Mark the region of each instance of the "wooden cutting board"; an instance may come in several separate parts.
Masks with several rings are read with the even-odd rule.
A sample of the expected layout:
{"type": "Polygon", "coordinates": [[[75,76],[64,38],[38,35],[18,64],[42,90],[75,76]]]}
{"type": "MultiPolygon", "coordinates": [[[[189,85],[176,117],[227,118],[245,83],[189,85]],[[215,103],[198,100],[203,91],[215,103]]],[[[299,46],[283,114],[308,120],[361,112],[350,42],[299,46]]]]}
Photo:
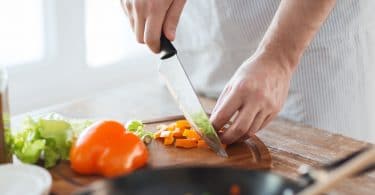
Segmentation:
{"type": "MultiPolygon", "coordinates": [[[[190,149],[176,148],[173,146],[166,146],[160,141],[155,140],[150,144],[148,146],[150,156],[148,164],[144,169],[151,169],[164,167],[187,166],[224,166],[237,167],[247,169],[269,169],[271,166],[271,157],[267,148],[261,140],[254,136],[244,142],[231,145],[226,148],[229,158],[223,158],[216,155],[215,153],[208,149],[190,149]]],[[[53,185],[51,190],[52,194],[66,194],[71,193],[76,190],[95,181],[103,178],[99,176],[85,176],[77,174],[70,169],[69,162],[65,161],[60,163],[49,171],[53,177],[53,185]]],[[[178,116],[170,118],[167,118],[145,121],[147,130],[156,131],[156,126],[163,123],[169,123],[180,118],[182,118],[178,116]]]]}

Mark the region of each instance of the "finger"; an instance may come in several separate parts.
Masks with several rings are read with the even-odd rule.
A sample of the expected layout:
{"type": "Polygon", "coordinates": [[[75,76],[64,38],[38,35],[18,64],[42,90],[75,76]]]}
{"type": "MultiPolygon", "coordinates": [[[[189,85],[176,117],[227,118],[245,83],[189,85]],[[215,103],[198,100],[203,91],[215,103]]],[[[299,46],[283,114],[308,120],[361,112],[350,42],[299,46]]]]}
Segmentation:
{"type": "Polygon", "coordinates": [[[144,39],[145,42],[148,46],[154,53],[158,53],[160,50],[160,40],[163,22],[167,11],[168,7],[166,7],[158,6],[162,3],[158,4],[154,3],[156,4],[152,7],[150,11],[151,15],[146,18],[145,30],[144,39]]]}
{"type": "Polygon", "coordinates": [[[133,9],[132,10],[132,5],[130,1],[128,0],[121,0],[121,2],[122,8],[126,16],[127,14],[129,21],[132,31],[134,32],[134,20],[132,11],[133,9]]]}
{"type": "Polygon", "coordinates": [[[226,86],[220,95],[213,110],[212,109],[212,113],[216,112],[218,107],[221,105],[223,100],[226,95],[227,97],[227,94],[231,91],[232,87],[230,86],[227,87],[226,86]]]}
{"type": "Polygon", "coordinates": [[[139,12],[139,16],[138,13],[136,13],[135,25],[134,30],[136,36],[136,40],[140,43],[144,43],[144,35],[145,23],[145,19],[139,12]]]}
{"type": "Polygon", "coordinates": [[[130,1],[128,0],[121,0],[121,6],[125,14],[125,15],[129,16],[129,12],[130,13],[132,9],[132,5],[130,1]]]}
{"type": "Polygon", "coordinates": [[[274,116],[275,115],[271,114],[269,115],[268,115],[263,123],[260,128],[260,130],[264,128],[273,120],[274,116]]]}
{"type": "Polygon", "coordinates": [[[247,134],[254,118],[255,118],[256,113],[252,107],[248,106],[243,109],[241,109],[238,116],[235,120],[233,124],[229,128],[229,129],[222,134],[221,139],[224,144],[229,144],[233,143],[238,140],[242,137],[247,134]]]}
{"type": "Polygon", "coordinates": [[[133,32],[135,32],[135,27],[134,29],[135,24],[134,19],[133,17],[129,17],[130,26],[133,32]]]}
{"type": "Polygon", "coordinates": [[[163,26],[163,31],[165,35],[169,40],[173,41],[175,38],[175,34],[177,26],[178,23],[184,6],[186,2],[186,0],[174,0],[167,13],[165,19],[163,26]]]}
{"type": "Polygon", "coordinates": [[[254,134],[258,131],[259,131],[260,128],[263,123],[267,117],[269,113],[263,110],[262,110],[258,112],[253,121],[249,129],[249,133],[248,131],[249,136],[255,135],[254,134]]]}
{"type": "Polygon", "coordinates": [[[212,113],[210,120],[215,128],[217,130],[221,129],[231,118],[241,106],[241,100],[238,95],[234,93],[230,93],[224,96],[223,99],[223,104],[219,105],[216,111],[212,113]]]}

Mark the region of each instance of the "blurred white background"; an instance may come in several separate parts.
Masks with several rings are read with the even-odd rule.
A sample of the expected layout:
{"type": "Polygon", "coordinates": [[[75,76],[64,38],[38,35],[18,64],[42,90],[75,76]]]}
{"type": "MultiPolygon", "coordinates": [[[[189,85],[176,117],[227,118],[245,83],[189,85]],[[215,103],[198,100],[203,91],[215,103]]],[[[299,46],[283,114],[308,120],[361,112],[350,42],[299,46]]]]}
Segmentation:
{"type": "Polygon", "coordinates": [[[156,57],[142,45],[136,43],[126,17],[121,8],[120,0],[0,0],[0,64],[7,67],[9,78],[10,102],[12,114],[17,114],[87,96],[95,94],[101,91],[119,86],[132,79],[138,79],[153,73],[147,69],[155,67],[156,57]],[[141,68],[145,71],[138,72],[141,68]]]}

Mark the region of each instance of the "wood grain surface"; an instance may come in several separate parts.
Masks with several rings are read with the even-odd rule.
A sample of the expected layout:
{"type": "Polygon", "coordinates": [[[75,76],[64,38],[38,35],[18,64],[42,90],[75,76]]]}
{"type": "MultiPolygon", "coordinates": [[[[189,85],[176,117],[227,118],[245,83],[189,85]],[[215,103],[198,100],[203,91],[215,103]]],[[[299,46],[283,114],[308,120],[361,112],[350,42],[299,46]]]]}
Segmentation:
{"type": "MultiPolygon", "coordinates": [[[[352,139],[344,136],[283,119],[278,117],[271,124],[261,131],[257,133],[257,137],[266,145],[270,152],[272,160],[271,172],[285,176],[294,180],[298,178],[298,168],[302,165],[308,165],[313,167],[317,167],[345,156],[359,149],[369,145],[368,143],[352,139]]],[[[145,119],[162,117],[181,114],[166,90],[161,86],[155,85],[145,79],[145,82],[127,83],[122,87],[117,89],[106,91],[102,91],[96,96],[84,98],[17,116],[12,118],[12,125],[17,125],[25,115],[31,115],[49,112],[56,112],[68,117],[79,118],[110,118],[125,121],[131,119],[145,119]]],[[[94,176],[90,177],[77,175],[70,171],[67,163],[62,163],[50,170],[53,176],[53,194],[66,194],[77,188],[77,186],[88,184],[100,178],[94,176]],[[74,180],[70,184],[65,181],[69,179],[74,180]]],[[[375,191],[375,173],[373,172],[359,177],[345,180],[331,190],[330,193],[337,194],[373,195],[375,191]]],[[[202,102],[208,112],[214,107],[216,101],[209,99],[202,99],[202,102]]]]}

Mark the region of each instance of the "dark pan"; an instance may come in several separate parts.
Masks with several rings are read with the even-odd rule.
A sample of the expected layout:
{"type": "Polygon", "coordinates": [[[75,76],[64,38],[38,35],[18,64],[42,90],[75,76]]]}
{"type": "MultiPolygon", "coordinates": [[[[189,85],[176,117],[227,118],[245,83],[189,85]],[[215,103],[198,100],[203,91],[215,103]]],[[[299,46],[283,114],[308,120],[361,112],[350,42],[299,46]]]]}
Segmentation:
{"type": "Polygon", "coordinates": [[[117,195],[118,194],[141,195],[159,194],[188,195],[186,194],[199,195],[213,195],[219,194],[228,195],[232,185],[238,185],[242,194],[282,194],[286,188],[296,191],[303,187],[290,180],[284,178],[267,172],[246,170],[227,168],[214,168],[197,167],[193,168],[181,168],[150,170],[142,170],[128,176],[115,179],[97,186],[80,194],[93,194],[100,193],[117,195]]]}
{"type": "MultiPolygon", "coordinates": [[[[297,181],[293,181],[281,176],[265,171],[246,170],[242,169],[213,167],[188,167],[184,168],[171,168],[167,169],[141,170],[129,175],[107,180],[100,181],[76,193],[81,195],[102,194],[111,194],[115,195],[119,194],[138,195],[166,195],[170,194],[175,195],[231,195],[230,191],[232,186],[238,186],[240,190],[241,195],[247,194],[256,195],[279,195],[281,194],[288,195],[297,193],[311,185],[316,181],[308,172],[302,175],[297,181]]],[[[368,149],[364,149],[355,153],[344,159],[335,162],[329,165],[322,167],[327,171],[335,169],[361,153],[368,149]]],[[[361,169],[368,171],[374,167],[374,163],[361,169]]]]}

